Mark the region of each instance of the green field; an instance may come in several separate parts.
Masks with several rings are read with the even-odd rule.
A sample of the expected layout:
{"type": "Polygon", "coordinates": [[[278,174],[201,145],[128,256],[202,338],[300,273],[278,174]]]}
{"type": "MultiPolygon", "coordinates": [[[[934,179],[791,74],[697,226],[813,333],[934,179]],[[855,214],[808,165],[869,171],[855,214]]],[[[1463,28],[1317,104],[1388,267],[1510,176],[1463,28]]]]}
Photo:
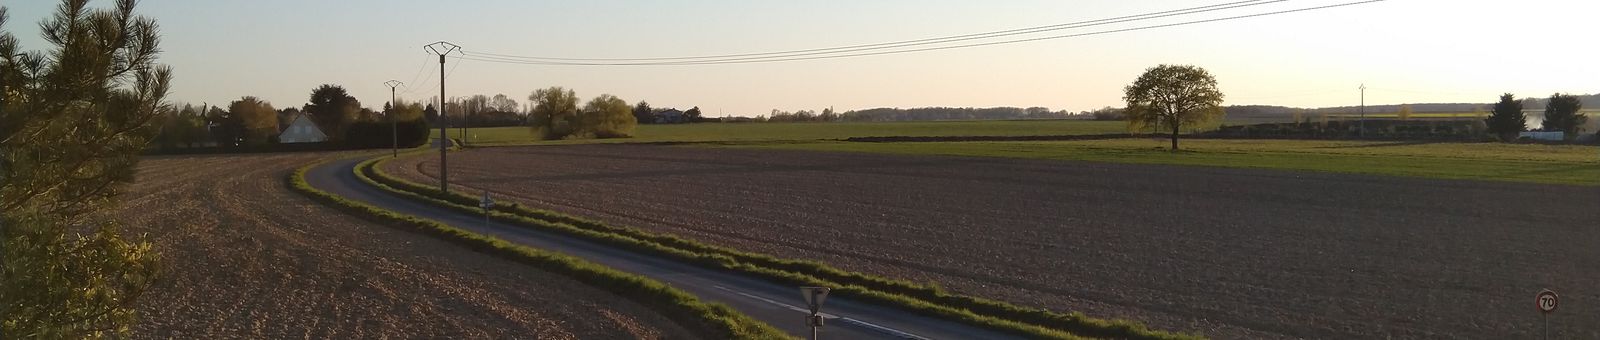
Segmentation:
{"type": "MultiPolygon", "coordinates": [[[[1458,113],[1413,113],[1410,118],[1417,119],[1460,119],[1464,120],[1469,119],[1483,119],[1474,113],[1470,112],[1460,112],[1458,113]]],[[[1365,118],[1370,119],[1399,119],[1399,113],[1390,112],[1388,113],[1369,113],[1365,114],[1365,118]]],[[[1354,113],[1346,113],[1344,114],[1331,114],[1327,115],[1329,119],[1361,119],[1362,115],[1354,113]]],[[[1321,117],[1312,113],[1304,116],[1314,121],[1321,117]]]]}
{"type": "MultiPolygon", "coordinates": [[[[727,123],[640,125],[633,139],[537,141],[527,127],[475,128],[466,130],[469,144],[483,146],[609,143],[704,142],[730,147],[1021,158],[1278,169],[1422,177],[1588,185],[1600,185],[1600,148],[1589,146],[1504,144],[1272,140],[1183,140],[1184,152],[1174,153],[1165,152],[1166,140],[1134,138],[1090,141],[879,143],[844,142],[836,140],[852,137],[893,136],[1000,136],[1101,134],[1126,132],[1124,123],[1115,121],[1020,120],[1000,121],[888,122],[870,123],[727,123]]],[[[459,138],[457,129],[450,129],[451,138],[459,138]]]]}
{"type": "Polygon", "coordinates": [[[1131,163],[1279,169],[1437,178],[1587,185],[1600,185],[1600,147],[1589,146],[1476,143],[1431,143],[1274,140],[1181,140],[1182,152],[1172,153],[1164,150],[1167,141],[1150,139],[1113,139],[1109,140],[1046,142],[962,142],[894,143],[822,142],[729,146],[752,148],[888,153],[897,154],[976,156],[1131,163]]]}
{"type": "MultiPolygon", "coordinates": [[[[881,136],[997,136],[1101,134],[1126,132],[1125,123],[1115,121],[1050,120],[1014,120],[1010,121],[975,121],[832,123],[719,123],[648,125],[639,125],[634,138],[595,140],[536,141],[528,127],[471,128],[467,130],[467,144],[478,145],[600,143],[683,142],[734,142],[818,140],[881,136]]],[[[457,129],[450,129],[450,138],[460,138],[457,129]]]]}

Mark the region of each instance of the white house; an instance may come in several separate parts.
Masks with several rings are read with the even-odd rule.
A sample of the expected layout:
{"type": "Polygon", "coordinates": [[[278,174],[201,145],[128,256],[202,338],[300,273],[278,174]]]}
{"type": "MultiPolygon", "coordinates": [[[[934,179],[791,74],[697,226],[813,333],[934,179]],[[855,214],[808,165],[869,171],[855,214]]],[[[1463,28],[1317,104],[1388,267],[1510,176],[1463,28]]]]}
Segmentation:
{"type": "Polygon", "coordinates": [[[307,115],[298,113],[279,135],[279,143],[310,143],[323,142],[328,139],[327,135],[322,132],[315,123],[311,121],[307,115]]]}
{"type": "Polygon", "coordinates": [[[683,123],[686,119],[684,112],[676,109],[658,109],[651,113],[655,123],[683,123]]]}

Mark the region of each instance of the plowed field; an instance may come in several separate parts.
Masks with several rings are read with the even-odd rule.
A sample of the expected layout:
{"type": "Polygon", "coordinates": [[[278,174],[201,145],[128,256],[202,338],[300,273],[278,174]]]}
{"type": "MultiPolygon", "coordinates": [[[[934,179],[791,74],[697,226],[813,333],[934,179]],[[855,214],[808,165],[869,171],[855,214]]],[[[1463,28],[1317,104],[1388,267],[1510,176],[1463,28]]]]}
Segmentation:
{"type": "Polygon", "coordinates": [[[297,167],[334,154],[277,154],[273,155],[154,157],[141,161],[138,181],[127,190],[118,216],[136,233],[146,233],[164,254],[165,276],[140,302],[142,317],[134,332],[140,337],[207,339],[230,338],[493,338],[588,339],[693,337],[667,319],[629,301],[564,278],[474,252],[423,236],[364,222],[293,193],[284,185],[284,176],[297,167]]]}
{"type": "MultiPolygon", "coordinates": [[[[1541,330],[1532,297],[1543,287],[1562,292],[1562,310],[1550,317],[1553,338],[1600,338],[1600,325],[1587,318],[1600,313],[1600,246],[1600,190],[1590,187],[1456,181],[1262,170],[1007,159],[628,145],[492,147],[451,154],[452,183],[476,196],[486,189],[499,199],[783,257],[821,260],[851,270],[939,284],[951,290],[1027,305],[1144,321],[1157,328],[1197,332],[1220,338],[1530,338],[1541,330]]],[[[391,162],[385,171],[420,182],[435,183],[437,154],[391,162]]]]}

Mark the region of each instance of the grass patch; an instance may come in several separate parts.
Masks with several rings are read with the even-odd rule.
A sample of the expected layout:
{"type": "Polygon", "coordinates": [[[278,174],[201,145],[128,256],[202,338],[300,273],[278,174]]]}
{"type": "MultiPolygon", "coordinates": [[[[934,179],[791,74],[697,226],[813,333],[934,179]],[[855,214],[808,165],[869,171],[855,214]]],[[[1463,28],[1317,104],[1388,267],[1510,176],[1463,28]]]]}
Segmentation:
{"type": "MultiPolygon", "coordinates": [[[[1135,339],[1193,339],[1199,336],[1153,330],[1134,321],[1091,318],[1080,313],[1059,313],[1046,310],[1019,306],[994,300],[951,294],[936,286],[891,279],[838,269],[816,261],[785,259],[701,243],[697,241],[599,222],[553,212],[512,205],[494,207],[491,216],[523,227],[559,233],[644,253],[667,257],[693,264],[747,274],[784,284],[833,287],[835,294],[869,302],[899,307],[917,313],[1035,338],[1072,339],[1085,337],[1135,339]]],[[[467,213],[483,213],[476,205],[478,198],[456,193],[443,193],[436,189],[387,175],[378,170],[386,159],[366,160],[355,169],[357,176],[367,183],[403,197],[467,213]]]]}
{"type": "Polygon", "coordinates": [[[476,251],[493,255],[567,277],[583,283],[630,299],[664,315],[693,332],[712,338],[745,339],[795,339],[781,331],[721,304],[703,302],[693,295],[660,282],[641,276],[619,271],[577,258],[521,246],[496,238],[475,233],[433,221],[396,213],[359,202],[351,201],[311,187],[305,180],[305,173],[319,162],[298,169],[287,178],[287,185],[294,191],[329,206],[379,224],[405,230],[427,234],[476,251]]]}
{"type": "MultiPolygon", "coordinates": [[[[798,123],[708,123],[686,124],[653,124],[639,125],[634,138],[589,140],[537,141],[528,127],[469,128],[466,133],[468,144],[475,145],[568,144],[604,143],[716,142],[788,141],[838,139],[855,137],[894,136],[1002,136],[1069,135],[1125,133],[1126,123],[1117,121],[1053,120],[996,120],[990,121],[876,122],[798,123]]],[[[448,129],[452,138],[460,138],[459,129],[448,129]]]]}
{"type": "Polygon", "coordinates": [[[1401,142],[1276,140],[1180,140],[1184,152],[1166,152],[1167,140],[1132,138],[1087,141],[874,143],[825,142],[735,145],[729,147],[798,150],[861,152],[916,155],[941,155],[1062,160],[1296,170],[1397,176],[1580,185],[1600,185],[1600,148],[1591,146],[1482,143],[1435,143],[1401,142]]]}

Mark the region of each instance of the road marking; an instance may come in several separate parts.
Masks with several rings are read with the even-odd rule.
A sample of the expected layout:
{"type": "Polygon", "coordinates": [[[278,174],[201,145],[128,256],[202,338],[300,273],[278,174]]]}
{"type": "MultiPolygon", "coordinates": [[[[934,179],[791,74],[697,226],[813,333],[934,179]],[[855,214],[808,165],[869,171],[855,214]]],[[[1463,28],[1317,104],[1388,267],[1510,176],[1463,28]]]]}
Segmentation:
{"type": "MultiPolygon", "coordinates": [[[[824,319],[835,319],[839,321],[887,334],[891,336],[904,339],[931,340],[930,338],[925,337],[899,330],[851,318],[825,313],[819,313],[824,319]]],[[[798,312],[806,314],[810,313],[809,309],[734,290],[718,285],[712,287],[722,290],[737,294],[742,296],[774,305],[798,312]]]]}

